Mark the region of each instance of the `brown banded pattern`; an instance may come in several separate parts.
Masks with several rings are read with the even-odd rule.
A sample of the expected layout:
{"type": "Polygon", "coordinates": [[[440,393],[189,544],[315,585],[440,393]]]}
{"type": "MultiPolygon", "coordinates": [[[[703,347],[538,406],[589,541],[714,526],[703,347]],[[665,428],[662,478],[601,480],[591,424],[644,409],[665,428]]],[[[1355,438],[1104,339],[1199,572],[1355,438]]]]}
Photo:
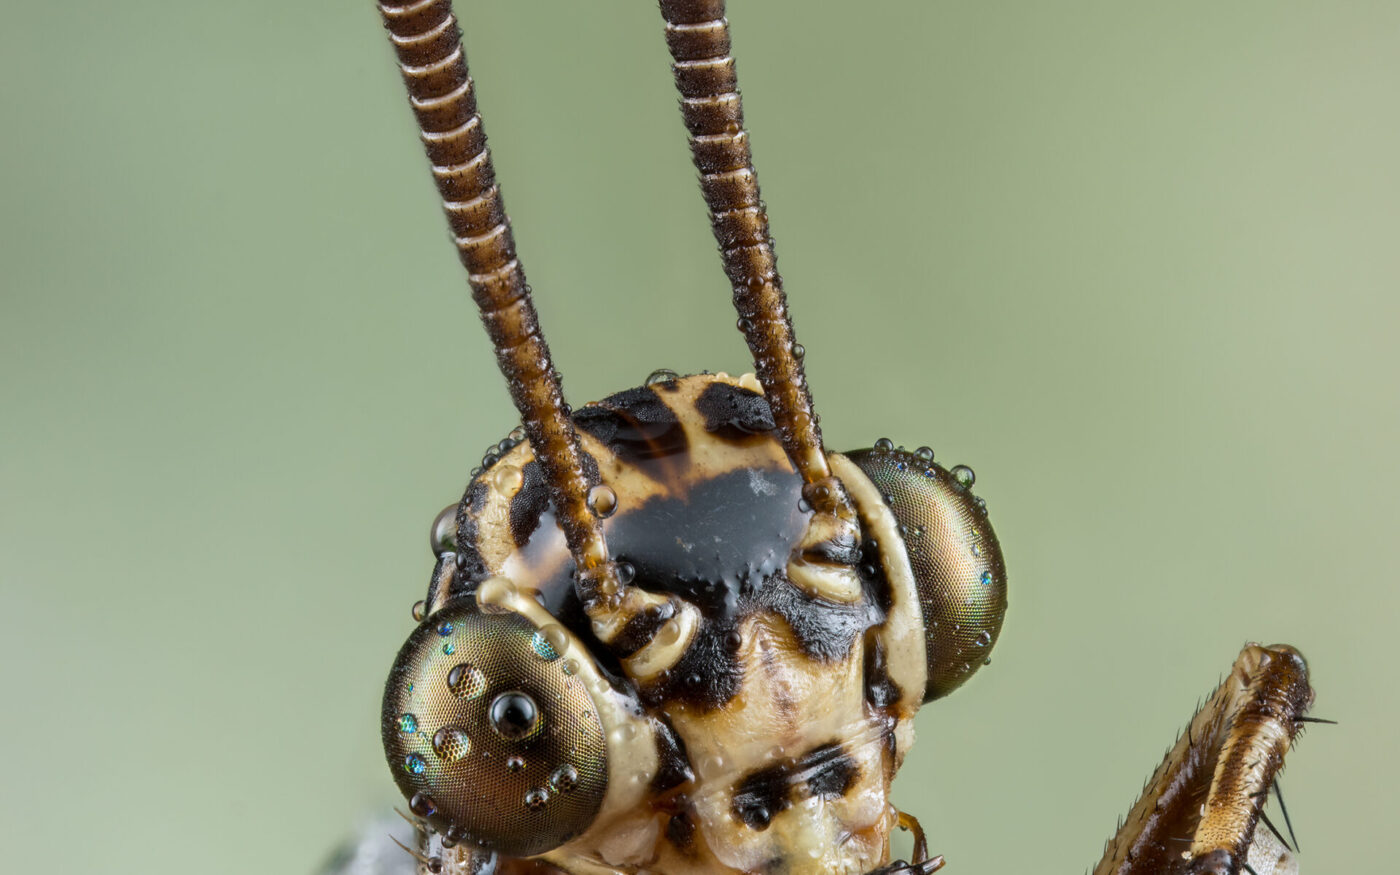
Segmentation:
{"type": "Polygon", "coordinates": [[[830,473],[802,364],[803,349],[796,343],[749,143],[723,0],[662,0],[661,6],[683,118],[713,230],[731,286],[740,328],[753,355],[756,374],[772,407],[784,448],[807,487],[805,495],[815,508],[852,521],[855,515],[841,482],[830,473]]]}
{"type": "Polygon", "coordinates": [[[418,0],[407,3],[382,2],[378,4],[391,38],[457,250],[508,388],[547,480],[558,517],[576,567],[580,596],[592,615],[608,628],[619,626],[644,606],[627,597],[609,557],[601,526],[586,502],[592,483],[585,475],[576,435],[569,420],[559,378],[540,327],[495,176],[455,16],[448,0],[418,0]]]}

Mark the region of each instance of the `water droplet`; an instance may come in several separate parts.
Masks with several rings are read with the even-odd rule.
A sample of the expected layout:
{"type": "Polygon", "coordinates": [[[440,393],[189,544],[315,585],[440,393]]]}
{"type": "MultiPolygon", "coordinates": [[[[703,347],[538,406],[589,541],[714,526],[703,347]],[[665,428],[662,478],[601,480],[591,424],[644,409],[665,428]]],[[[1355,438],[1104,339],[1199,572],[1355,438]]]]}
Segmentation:
{"type": "Polygon", "coordinates": [[[979,579],[982,585],[991,585],[994,579],[992,573],[989,571],[983,571],[979,579]]]}
{"type": "Polygon", "coordinates": [[[634,566],[630,563],[626,562],[621,562],[617,564],[616,571],[618,582],[624,586],[630,585],[635,578],[636,571],[634,566]]]}
{"type": "Polygon", "coordinates": [[[712,779],[720,776],[725,767],[725,762],[722,756],[717,753],[712,753],[701,758],[698,764],[703,778],[712,779]]]}
{"type": "Polygon", "coordinates": [[[805,356],[805,347],[799,343],[794,343],[791,350],[793,357],[801,361],[805,356]]]}
{"type": "Polygon", "coordinates": [[[428,817],[436,813],[437,809],[435,802],[427,793],[417,792],[410,798],[409,803],[410,810],[415,814],[421,817],[428,817]]]}
{"type": "Polygon", "coordinates": [[[521,756],[513,755],[506,759],[506,767],[510,772],[515,773],[523,771],[526,765],[525,761],[521,756]]]}
{"type": "Polygon", "coordinates": [[[526,808],[532,811],[540,811],[546,806],[549,800],[548,792],[542,788],[535,788],[528,792],[524,798],[524,804],[526,808]]]}
{"type": "Polygon", "coordinates": [[[526,433],[523,427],[517,426],[508,433],[508,438],[516,443],[523,441],[526,437],[526,433]]]}
{"type": "Polygon", "coordinates": [[[453,655],[455,652],[455,644],[451,642],[447,642],[442,645],[442,653],[445,655],[453,655]]]}
{"type": "Polygon", "coordinates": [[[605,484],[598,484],[590,489],[586,501],[587,505],[594,515],[601,519],[609,518],[616,510],[618,504],[616,492],[609,486],[605,484]]]}
{"type": "Polygon", "coordinates": [[[429,872],[433,875],[437,875],[443,871],[443,864],[440,857],[435,856],[428,859],[425,865],[429,872]]]}
{"type": "Polygon", "coordinates": [[[470,751],[471,746],[469,738],[465,732],[454,726],[444,726],[435,733],[432,739],[432,746],[438,757],[447,762],[457,762],[466,756],[470,751]]]}
{"type": "Polygon", "coordinates": [[[926,463],[932,461],[934,458],[934,452],[929,446],[922,446],[917,448],[914,454],[917,459],[926,463]]]}
{"type": "Polygon", "coordinates": [[[442,509],[435,518],[430,529],[430,548],[435,555],[454,550],[456,545],[457,526],[456,519],[459,506],[455,503],[442,509]]]}
{"type": "Polygon", "coordinates": [[[444,621],[437,627],[437,631],[440,636],[446,637],[451,635],[455,630],[454,624],[449,621],[444,621]]]}
{"type": "Polygon", "coordinates": [[[578,662],[573,659],[566,659],[562,665],[562,670],[565,675],[570,676],[576,675],[580,667],[578,662]]]}
{"type": "Polygon", "coordinates": [[[983,551],[981,545],[978,543],[973,543],[970,548],[971,555],[974,557],[980,557],[983,551]]]}
{"type": "Polygon", "coordinates": [[[692,687],[699,687],[703,680],[700,674],[696,673],[692,673],[687,676],[686,681],[687,684],[692,687]]]}
{"type": "Polygon", "coordinates": [[[649,374],[645,381],[645,386],[652,386],[661,383],[676,381],[680,376],[675,371],[668,369],[657,369],[649,374]]]}
{"type": "Polygon", "coordinates": [[[753,331],[755,326],[753,320],[746,318],[739,318],[736,322],[736,326],[740,332],[747,334],[753,331]]]}
{"type": "Polygon", "coordinates": [[[636,727],[629,722],[618,725],[611,733],[611,740],[617,744],[624,744],[634,738],[636,734],[636,727]]]}
{"type": "Polygon", "coordinates": [[[526,738],[538,730],[541,722],[538,707],[534,699],[524,692],[512,691],[498,695],[492,702],[489,712],[489,719],[493,729],[506,740],[518,740],[526,738]]]}
{"type": "Polygon", "coordinates": [[[523,483],[523,474],[521,469],[514,465],[507,464],[499,467],[492,473],[492,483],[497,491],[507,496],[514,495],[520,488],[523,483]]]}
{"type": "Polygon", "coordinates": [[[535,653],[542,659],[546,661],[551,661],[559,658],[560,654],[559,650],[555,648],[543,630],[538,630],[532,635],[531,646],[535,653]]]}
{"type": "Polygon", "coordinates": [[[736,649],[742,645],[743,641],[743,636],[738,630],[732,630],[726,634],[726,643],[730,649],[736,649]]]}
{"type": "Polygon", "coordinates": [[[563,627],[557,624],[547,624],[541,631],[546,641],[558,655],[562,655],[569,649],[569,637],[563,627]]]}
{"type": "Polygon", "coordinates": [[[481,670],[469,663],[459,663],[451,669],[448,675],[448,687],[458,697],[468,699],[474,699],[479,697],[486,691],[487,681],[481,670]]]}
{"type": "Polygon", "coordinates": [[[418,753],[411,753],[404,758],[403,765],[404,769],[411,774],[420,775],[426,770],[426,762],[418,753]]]}
{"type": "Polygon", "coordinates": [[[991,643],[991,632],[984,630],[979,634],[974,643],[979,647],[985,647],[991,643]]]}
{"type": "Polygon", "coordinates": [[[549,787],[557,793],[569,793],[577,787],[579,779],[579,774],[576,768],[570,764],[564,764],[557,768],[549,777],[549,787]]]}
{"type": "Polygon", "coordinates": [[[983,664],[985,666],[990,665],[992,661],[990,656],[984,659],[983,664]]]}
{"type": "Polygon", "coordinates": [[[950,473],[959,487],[964,489],[969,488],[975,484],[975,473],[972,468],[965,465],[956,465],[950,471],[950,473]]]}
{"type": "Polygon", "coordinates": [[[985,515],[986,513],[986,501],[980,497],[974,497],[973,502],[978,511],[985,515]]]}
{"type": "Polygon", "coordinates": [[[894,449],[893,441],[887,438],[883,437],[875,441],[874,449],[884,452],[888,452],[894,449]]]}
{"type": "Polygon", "coordinates": [[[419,600],[413,604],[411,611],[411,615],[414,621],[421,622],[424,618],[426,614],[426,600],[419,600]]]}
{"type": "Polygon", "coordinates": [[[405,712],[400,717],[398,723],[398,728],[401,733],[408,734],[415,734],[418,730],[418,723],[415,714],[405,712]]]}

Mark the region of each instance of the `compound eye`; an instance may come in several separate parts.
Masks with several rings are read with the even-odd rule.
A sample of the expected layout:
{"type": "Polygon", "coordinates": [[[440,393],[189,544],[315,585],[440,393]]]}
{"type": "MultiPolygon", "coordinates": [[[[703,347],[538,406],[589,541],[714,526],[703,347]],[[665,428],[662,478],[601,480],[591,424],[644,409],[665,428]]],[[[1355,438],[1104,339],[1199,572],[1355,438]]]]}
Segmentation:
{"type": "Polygon", "coordinates": [[[886,446],[845,454],[866,474],[886,500],[900,527],[918,593],[924,624],[928,678],[924,699],[925,703],[946,695],[961,685],[987,661],[999,635],[1007,604],[1006,572],[1000,547],[986,515],[985,504],[971,493],[971,470],[957,467],[950,471],[936,464],[927,450],[912,453],[886,446]]]}
{"type": "Polygon", "coordinates": [[[434,612],[418,625],[400,652],[386,686],[382,716],[382,738],[391,770],[412,811],[454,840],[466,840],[509,856],[524,857],[544,853],[581,834],[595,819],[607,789],[607,743],[592,699],[572,660],[561,658],[559,629],[540,630],[518,613],[483,614],[469,601],[434,612]]]}

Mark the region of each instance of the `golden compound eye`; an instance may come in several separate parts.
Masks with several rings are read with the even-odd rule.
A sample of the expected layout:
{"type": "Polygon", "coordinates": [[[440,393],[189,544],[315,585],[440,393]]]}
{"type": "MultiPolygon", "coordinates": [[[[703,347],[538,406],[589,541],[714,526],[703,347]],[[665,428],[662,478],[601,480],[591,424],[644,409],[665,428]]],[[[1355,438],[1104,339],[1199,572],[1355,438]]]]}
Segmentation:
{"type": "Polygon", "coordinates": [[[607,743],[592,699],[577,671],[547,639],[561,635],[553,626],[541,631],[519,614],[481,614],[471,602],[438,610],[419,624],[401,650],[385,687],[381,731],[389,765],[412,810],[443,832],[514,857],[542,854],[581,834],[594,820],[607,790],[607,743]]]}
{"type": "Polygon", "coordinates": [[[924,448],[910,454],[882,439],[875,448],[846,454],[871,480],[896,516],[914,575],[924,623],[928,677],[924,699],[925,703],[952,692],[988,661],[1002,624],[1007,604],[1006,572],[999,544],[987,518],[985,504],[971,493],[972,470],[960,465],[948,470],[934,463],[932,452],[924,448]]]}

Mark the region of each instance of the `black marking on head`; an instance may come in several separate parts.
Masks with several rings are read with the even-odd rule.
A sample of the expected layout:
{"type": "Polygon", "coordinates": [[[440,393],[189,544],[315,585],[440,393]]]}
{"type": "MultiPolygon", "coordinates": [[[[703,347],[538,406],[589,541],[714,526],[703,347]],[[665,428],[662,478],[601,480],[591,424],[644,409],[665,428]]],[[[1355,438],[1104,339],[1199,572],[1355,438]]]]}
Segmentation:
{"type": "Polygon", "coordinates": [[[671,844],[683,853],[689,854],[694,848],[694,837],[696,830],[696,825],[688,811],[682,811],[669,818],[666,830],[666,837],[671,844]]]}
{"type": "Polygon", "coordinates": [[[663,625],[675,615],[675,604],[668,602],[652,605],[629,619],[609,645],[618,657],[626,659],[631,656],[652,640],[663,625]]]}
{"type": "Polygon", "coordinates": [[[810,796],[826,799],[839,799],[847,793],[859,774],[859,768],[855,760],[848,755],[840,743],[834,742],[814,749],[802,757],[797,764],[798,773],[806,780],[810,796]]]}
{"type": "Polygon", "coordinates": [[[664,403],[651,387],[643,386],[617,393],[575,412],[573,420],[577,428],[605,444],[621,460],[632,463],[686,453],[689,442],[674,411],[664,403]]]}
{"type": "Polygon", "coordinates": [[[737,785],[731,804],[734,815],[752,829],[760,830],[766,829],[773,817],[790,806],[791,762],[784,762],[752,772],[737,785]]]}
{"type": "Polygon", "coordinates": [[[855,641],[869,628],[883,619],[883,614],[869,602],[861,601],[851,604],[841,604],[813,597],[790,583],[784,575],[772,579],[754,594],[753,603],[773,611],[786,620],[803,652],[812,658],[824,661],[840,660],[848,655],[855,641]]]}
{"type": "Polygon", "coordinates": [[[683,742],[665,717],[661,715],[656,722],[657,730],[655,734],[657,747],[658,763],[657,771],[651,783],[651,790],[659,794],[693,780],[694,774],[683,742]]]}
{"type": "Polygon", "coordinates": [[[521,468],[522,477],[521,486],[509,504],[509,527],[512,539],[516,546],[523,546],[539,526],[541,517],[550,507],[549,490],[542,470],[537,461],[531,461],[521,468]]]}
{"type": "Polygon", "coordinates": [[[772,431],[776,426],[771,410],[765,398],[756,392],[723,382],[716,381],[707,386],[696,400],[695,409],[704,417],[706,430],[720,437],[732,440],[743,440],[772,431]]]}
{"type": "MultiPolygon", "coordinates": [[[[521,467],[522,479],[520,488],[512,499],[509,506],[509,526],[512,539],[516,546],[524,546],[539,527],[544,516],[552,507],[548,487],[542,469],[537,461],[532,460],[521,467]]],[[[589,484],[597,484],[600,479],[598,464],[592,456],[586,453],[580,453],[584,477],[589,484]]],[[[491,473],[489,469],[480,476],[487,477],[491,473]]]]}
{"type": "Polygon", "coordinates": [[[734,815],[753,830],[764,830],[776,815],[791,806],[794,786],[804,782],[809,796],[824,799],[839,799],[847,794],[859,775],[859,767],[840,742],[834,741],[815,748],[797,759],[787,759],[749,773],[736,786],[731,805],[734,815]]]}
{"type": "Polygon", "coordinates": [[[487,576],[486,566],[477,546],[479,535],[477,516],[484,507],[489,497],[489,487],[479,475],[469,483],[459,504],[456,517],[457,537],[457,576],[478,581],[487,576]]]}
{"type": "Polygon", "coordinates": [[[865,641],[864,674],[865,699],[874,709],[885,710],[902,698],[902,689],[890,678],[883,642],[876,628],[867,631],[865,641]]]}
{"type": "Polygon", "coordinates": [[[868,531],[863,530],[858,561],[859,574],[864,584],[867,596],[883,614],[888,615],[893,605],[892,589],[886,574],[878,542],[868,531]]]}
{"type": "Polygon", "coordinates": [[[703,621],[691,644],[672,668],[663,672],[655,679],[642,685],[639,692],[644,703],[654,708],[666,703],[683,703],[702,709],[716,709],[730,701],[741,689],[743,677],[738,658],[739,640],[728,633],[737,629],[737,620],[730,619],[718,622],[703,621]]]}
{"type": "Polygon", "coordinates": [[[657,496],[610,519],[607,532],[609,546],[618,560],[630,563],[636,571],[635,583],[650,591],[672,593],[691,601],[709,620],[735,619],[742,595],[765,585],[767,580],[785,567],[791,547],[806,529],[810,514],[799,509],[801,481],[792,471],[740,469],[697,482],[684,497],[657,496]]]}
{"type": "Polygon", "coordinates": [[[857,545],[854,530],[829,538],[825,538],[803,551],[803,558],[809,561],[854,566],[860,562],[865,552],[857,545]]]}

